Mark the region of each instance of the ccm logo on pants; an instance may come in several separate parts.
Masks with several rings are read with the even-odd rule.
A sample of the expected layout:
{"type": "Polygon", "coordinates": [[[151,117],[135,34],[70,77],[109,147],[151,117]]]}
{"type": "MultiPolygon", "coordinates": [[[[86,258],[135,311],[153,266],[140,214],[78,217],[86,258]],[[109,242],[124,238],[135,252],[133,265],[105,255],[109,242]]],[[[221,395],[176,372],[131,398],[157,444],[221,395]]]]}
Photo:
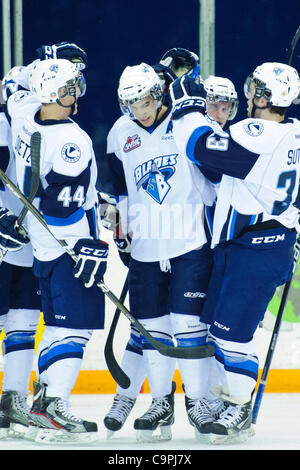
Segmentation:
{"type": "Polygon", "coordinates": [[[252,238],[252,244],[270,243],[274,243],[285,240],[285,234],[281,234],[283,235],[277,235],[262,237],[258,237],[252,238]]]}

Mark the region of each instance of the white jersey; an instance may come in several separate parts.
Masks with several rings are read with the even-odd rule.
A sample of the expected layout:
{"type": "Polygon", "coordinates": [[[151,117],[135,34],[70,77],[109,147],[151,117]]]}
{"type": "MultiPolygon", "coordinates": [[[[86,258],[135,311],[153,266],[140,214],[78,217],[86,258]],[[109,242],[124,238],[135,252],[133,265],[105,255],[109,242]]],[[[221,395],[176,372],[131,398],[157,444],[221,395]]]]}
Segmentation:
{"type": "MultiPolygon", "coordinates": [[[[71,118],[64,121],[39,121],[36,114],[42,105],[29,91],[18,91],[8,98],[7,106],[11,119],[13,146],[16,157],[17,182],[23,193],[29,194],[31,180],[30,137],[36,131],[40,132],[42,137],[40,161],[40,192],[34,203],[41,212],[50,229],[56,238],[66,240],[71,248],[79,238],[89,238],[93,236],[97,239],[97,234],[92,232],[97,226],[95,222],[96,214],[94,208],[97,201],[96,183],[97,169],[92,143],[89,137],[71,118]]],[[[56,241],[36,219],[32,214],[28,213],[23,224],[28,228],[29,235],[32,243],[34,256],[41,261],[48,261],[56,258],[65,252],[63,248],[56,241]]]]}
{"type": "Polygon", "coordinates": [[[147,262],[160,261],[176,257],[201,246],[207,242],[204,230],[204,204],[211,204],[215,196],[213,189],[203,176],[197,167],[193,164],[183,155],[179,151],[172,134],[172,122],[168,111],[152,131],[144,128],[126,116],[120,117],[113,126],[108,135],[107,152],[109,156],[109,165],[113,174],[118,175],[114,180],[115,196],[127,194],[127,208],[128,224],[127,231],[132,235],[131,255],[135,260],[147,262]]]}
{"type": "Polygon", "coordinates": [[[298,211],[293,205],[298,192],[300,172],[300,122],[295,119],[289,119],[281,123],[267,120],[249,118],[230,126],[227,133],[214,134],[211,128],[207,127],[207,122],[201,113],[191,113],[178,120],[174,120],[174,135],[178,144],[190,159],[202,166],[223,174],[218,190],[218,197],[214,217],[212,247],[222,240],[229,240],[239,235],[241,231],[251,225],[270,220],[275,220],[288,228],[296,228],[298,221],[298,211]]]}
{"type": "MultiPolygon", "coordinates": [[[[7,175],[14,184],[16,184],[15,158],[12,150],[11,133],[10,126],[4,113],[0,113],[0,147],[8,147],[10,155],[9,163],[6,172],[7,175]]],[[[28,267],[32,266],[33,260],[32,248],[31,243],[30,242],[17,251],[8,251],[5,256],[4,261],[10,264],[28,267]]],[[[15,195],[7,188],[1,185],[0,190],[0,206],[10,209],[17,217],[23,209],[23,205],[15,195]]]]}

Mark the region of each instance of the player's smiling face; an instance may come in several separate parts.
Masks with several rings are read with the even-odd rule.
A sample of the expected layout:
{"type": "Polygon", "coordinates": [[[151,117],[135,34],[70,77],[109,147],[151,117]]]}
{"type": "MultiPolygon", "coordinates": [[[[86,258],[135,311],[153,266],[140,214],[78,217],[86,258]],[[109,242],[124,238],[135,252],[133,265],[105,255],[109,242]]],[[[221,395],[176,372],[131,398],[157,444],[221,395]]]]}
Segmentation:
{"type": "Polygon", "coordinates": [[[149,96],[144,99],[137,102],[131,105],[131,110],[134,115],[139,122],[145,127],[149,127],[153,125],[156,119],[157,111],[157,101],[150,96],[149,96]]]}

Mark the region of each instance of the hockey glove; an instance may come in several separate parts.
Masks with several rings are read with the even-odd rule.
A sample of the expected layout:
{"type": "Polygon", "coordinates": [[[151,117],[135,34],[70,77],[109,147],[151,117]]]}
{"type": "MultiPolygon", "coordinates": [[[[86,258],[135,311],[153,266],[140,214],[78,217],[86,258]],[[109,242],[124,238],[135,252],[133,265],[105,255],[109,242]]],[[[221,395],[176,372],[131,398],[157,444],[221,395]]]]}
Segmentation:
{"type": "Polygon", "coordinates": [[[162,87],[164,93],[168,93],[170,84],[175,80],[177,79],[177,77],[173,71],[167,67],[159,63],[160,64],[154,64],[152,67],[158,75],[161,81],[162,87]]]}
{"type": "Polygon", "coordinates": [[[5,208],[0,208],[0,248],[6,251],[16,251],[22,248],[22,246],[26,244],[30,241],[26,234],[25,229],[21,226],[17,227],[16,225],[17,217],[9,210],[5,208]]]}
{"type": "Polygon", "coordinates": [[[88,288],[101,281],[106,271],[107,263],[107,259],[109,251],[109,245],[105,242],[100,240],[86,239],[79,239],[73,248],[78,258],[78,259],[74,268],[74,276],[82,281],[87,288],[88,288]]]}
{"type": "Polygon", "coordinates": [[[85,51],[74,43],[64,42],[59,42],[61,43],[54,44],[50,46],[44,45],[40,47],[36,50],[37,55],[40,60],[51,59],[66,59],[78,65],[78,69],[81,70],[85,69],[87,66],[87,55],[85,51]]]}
{"type": "Polygon", "coordinates": [[[100,216],[102,224],[107,230],[115,231],[119,223],[119,212],[116,205],[116,201],[114,197],[102,192],[98,192],[98,201],[100,208],[100,216]]]}
{"type": "Polygon", "coordinates": [[[118,249],[119,256],[121,260],[126,267],[129,267],[129,265],[131,257],[131,237],[128,235],[124,236],[123,234],[121,238],[115,234],[114,237],[114,241],[118,249]]]}
{"type": "Polygon", "coordinates": [[[200,113],[205,114],[206,108],[206,92],[204,88],[203,81],[204,80],[200,79],[200,83],[189,75],[184,75],[184,76],[174,81],[170,86],[170,90],[169,90],[173,106],[172,117],[174,120],[179,119],[186,114],[197,111],[202,112],[200,113]]]}

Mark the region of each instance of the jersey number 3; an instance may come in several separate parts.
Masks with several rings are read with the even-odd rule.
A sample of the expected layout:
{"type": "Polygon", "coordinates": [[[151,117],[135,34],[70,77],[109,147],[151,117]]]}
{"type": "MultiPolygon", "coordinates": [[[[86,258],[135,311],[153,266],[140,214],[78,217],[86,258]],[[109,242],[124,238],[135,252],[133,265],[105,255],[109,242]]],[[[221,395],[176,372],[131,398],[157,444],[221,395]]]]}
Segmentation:
{"type": "Polygon", "coordinates": [[[292,198],[292,194],[295,187],[297,174],[296,170],[281,173],[278,179],[277,188],[285,188],[287,196],[282,202],[278,200],[274,202],[272,214],[275,215],[279,215],[285,211],[289,206],[291,202],[292,198]]]}

